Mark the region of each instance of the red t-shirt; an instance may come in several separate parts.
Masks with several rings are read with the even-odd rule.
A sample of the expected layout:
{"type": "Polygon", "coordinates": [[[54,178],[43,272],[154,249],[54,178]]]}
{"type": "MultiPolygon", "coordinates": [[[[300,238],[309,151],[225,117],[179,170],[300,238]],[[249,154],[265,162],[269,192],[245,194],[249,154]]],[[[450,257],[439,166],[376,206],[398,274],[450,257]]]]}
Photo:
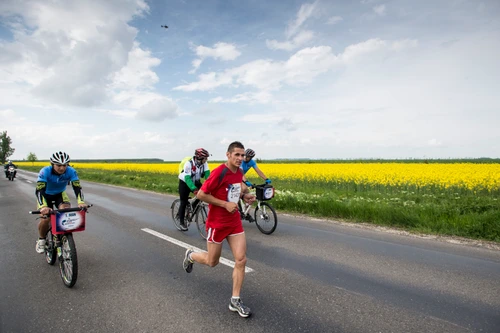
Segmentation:
{"type": "MultiPolygon", "coordinates": [[[[220,166],[213,170],[208,179],[202,185],[201,190],[205,193],[210,194],[216,198],[225,201],[237,203],[240,197],[241,191],[241,185],[243,178],[243,173],[239,167],[234,174],[225,164],[221,164],[220,166]],[[226,168],[224,176],[220,177],[226,168]]],[[[230,213],[223,207],[210,204],[206,224],[208,228],[218,228],[234,224],[241,223],[241,218],[237,209],[234,213],[230,213]]]]}

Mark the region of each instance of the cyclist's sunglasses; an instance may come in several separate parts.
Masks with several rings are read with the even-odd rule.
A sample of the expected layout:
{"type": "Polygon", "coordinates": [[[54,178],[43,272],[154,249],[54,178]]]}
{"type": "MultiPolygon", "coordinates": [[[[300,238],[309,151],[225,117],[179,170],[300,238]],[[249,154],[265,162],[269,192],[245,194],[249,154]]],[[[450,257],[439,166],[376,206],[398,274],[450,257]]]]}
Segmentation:
{"type": "Polygon", "coordinates": [[[67,164],[54,164],[54,165],[60,167],[64,167],[62,166],[66,167],[69,165],[67,164]]]}

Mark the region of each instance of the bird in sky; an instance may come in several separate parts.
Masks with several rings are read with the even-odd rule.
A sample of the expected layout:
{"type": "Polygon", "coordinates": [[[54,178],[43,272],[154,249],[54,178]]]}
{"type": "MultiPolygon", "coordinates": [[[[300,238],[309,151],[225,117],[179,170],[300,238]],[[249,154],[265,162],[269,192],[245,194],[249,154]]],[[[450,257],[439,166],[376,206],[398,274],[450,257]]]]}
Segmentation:
{"type": "Polygon", "coordinates": [[[166,29],[169,27],[166,25],[161,25],[161,27],[166,29]]]}

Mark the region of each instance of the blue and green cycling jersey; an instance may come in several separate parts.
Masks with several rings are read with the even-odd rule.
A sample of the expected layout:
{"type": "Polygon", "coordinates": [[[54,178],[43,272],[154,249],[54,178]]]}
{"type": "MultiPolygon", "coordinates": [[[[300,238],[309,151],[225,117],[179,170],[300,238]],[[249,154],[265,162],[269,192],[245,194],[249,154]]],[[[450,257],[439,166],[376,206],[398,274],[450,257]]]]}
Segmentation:
{"type": "Polygon", "coordinates": [[[244,175],[245,174],[246,174],[249,169],[253,167],[254,169],[257,165],[256,163],[252,158],[249,162],[243,161],[240,167],[242,170],[244,175]]]}
{"type": "Polygon", "coordinates": [[[54,172],[52,166],[46,166],[40,170],[37,181],[36,190],[36,194],[39,207],[48,206],[44,195],[57,195],[64,192],[69,182],[71,182],[78,203],[84,203],[84,199],[80,181],[74,168],[68,166],[63,174],[58,174],[54,172]]]}
{"type": "Polygon", "coordinates": [[[38,176],[37,183],[42,182],[46,183],[45,190],[45,194],[53,195],[61,193],[65,190],[67,185],[69,181],[73,182],[79,180],[75,169],[69,166],[68,166],[63,174],[59,175],[52,171],[52,166],[47,166],[42,168],[38,176]]]}

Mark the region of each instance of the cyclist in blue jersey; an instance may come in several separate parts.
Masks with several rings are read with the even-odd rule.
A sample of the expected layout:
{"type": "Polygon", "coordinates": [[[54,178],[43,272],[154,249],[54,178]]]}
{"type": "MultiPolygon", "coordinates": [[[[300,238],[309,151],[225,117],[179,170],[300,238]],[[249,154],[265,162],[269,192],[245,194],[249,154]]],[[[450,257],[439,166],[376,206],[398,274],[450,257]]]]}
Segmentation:
{"type": "MultiPolygon", "coordinates": [[[[255,151],[249,148],[245,152],[245,156],[243,161],[240,167],[242,170],[244,175],[251,169],[249,168],[253,168],[260,178],[264,179],[266,184],[271,184],[271,180],[258,168],[257,163],[253,159],[255,156],[255,151]]],[[[242,217],[250,222],[254,222],[254,218],[248,213],[244,217],[242,214],[242,217]]],[[[252,187],[252,183],[247,180],[245,176],[243,178],[244,184],[248,187],[252,187]]],[[[240,202],[238,202],[238,207],[241,213],[242,209],[240,202]]]]}
{"type": "MultiPolygon", "coordinates": [[[[245,153],[245,157],[240,167],[243,171],[244,176],[245,175],[250,168],[254,168],[255,172],[259,175],[258,176],[264,180],[266,184],[270,184],[271,180],[258,168],[257,164],[253,159],[255,156],[255,151],[251,149],[246,149],[245,153]]],[[[251,188],[252,184],[244,177],[244,184],[251,188]]]]}
{"type": "Polygon", "coordinates": [[[70,201],[68,196],[65,191],[68,182],[71,182],[76,197],[78,202],[78,207],[83,208],[87,208],[78,176],[76,170],[69,166],[70,159],[69,155],[64,152],[56,152],[50,158],[51,165],[41,169],[38,176],[35,194],[36,194],[38,207],[42,216],[38,226],[39,234],[39,238],[36,243],[36,253],[44,253],[45,241],[45,236],[49,228],[50,217],[46,217],[55,205],[58,209],[70,208],[70,201]]]}

